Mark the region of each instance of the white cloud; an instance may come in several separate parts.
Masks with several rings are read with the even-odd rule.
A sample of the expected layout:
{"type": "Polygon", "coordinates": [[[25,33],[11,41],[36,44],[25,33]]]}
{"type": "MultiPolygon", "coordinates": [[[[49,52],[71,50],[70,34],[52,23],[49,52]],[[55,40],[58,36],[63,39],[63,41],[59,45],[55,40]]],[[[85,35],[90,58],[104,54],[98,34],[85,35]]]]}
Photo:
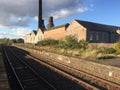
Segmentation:
{"type": "Polygon", "coordinates": [[[82,13],[90,9],[89,8],[89,7],[85,5],[86,1],[88,3],[92,2],[89,0],[45,0],[43,1],[44,3],[45,5],[43,9],[43,11],[47,11],[46,12],[42,14],[46,17],[45,18],[49,16],[47,15],[50,15],[54,17],[56,19],[65,18],[73,15],[78,13],[82,13]],[[49,2],[47,3],[45,3],[45,2],[49,2]]]}
{"type": "Polygon", "coordinates": [[[82,13],[88,10],[88,8],[86,7],[82,8],[78,8],[74,10],[64,9],[62,9],[51,14],[50,16],[54,16],[55,19],[64,18],[74,14],[75,13],[82,13]],[[71,13],[71,11],[72,11],[72,12],[71,13]]]}
{"type": "Polygon", "coordinates": [[[76,12],[78,12],[82,13],[88,10],[88,8],[86,7],[82,8],[78,8],[77,7],[76,12]]]}
{"type": "Polygon", "coordinates": [[[28,26],[29,22],[29,20],[28,18],[26,22],[26,17],[32,18],[33,17],[37,14],[37,4],[38,0],[0,0],[0,18],[1,16],[0,20],[0,24],[6,26],[28,26]],[[17,23],[20,21],[20,24],[17,23]],[[15,21],[14,23],[12,22],[15,21]]]}
{"type": "Polygon", "coordinates": [[[13,38],[22,38],[27,34],[31,32],[32,31],[28,28],[15,28],[10,31],[12,32],[2,31],[0,33],[0,38],[6,38],[4,37],[13,38]]]}
{"type": "MultiPolygon", "coordinates": [[[[31,17],[33,19],[34,17],[36,21],[37,20],[38,12],[38,0],[0,0],[0,23],[1,25],[10,26],[22,26],[27,27],[30,22],[31,17]],[[26,21],[26,16],[27,17],[30,17],[28,18],[27,19],[26,21]],[[15,21],[14,23],[12,22],[15,21]]],[[[43,17],[46,18],[51,15],[55,16],[56,18],[56,15],[58,19],[61,18],[63,18],[67,16],[70,16],[77,13],[81,13],[87,10],[83,9],[87,6],[84,5],[85,2],[89,2],[88,3],[92,0],[43,0],[43,17]]]]}
{"type": "MultiPolygon", "coordinates": [[[[31,31],[29,28],[25,28],[28,27],[30,24],[31,20],[35,20],[38,21],[38,0],[0,0],[0,29],[11,31],[12,32],[7,32],[7,31],[3,33],[1,31],[0,36],[1,37],[7,36],[14,37],[23,37],[23,36],[31,31]],[[14,29],[15,27],[19,27],[15,29],[14,29]],[[22,27],[24,28],[21,28],[22,27]]],[[[82,13],[88,10],[90,8],[84,3],[90,3],[89,5],[90,7],[91,1],[92,0],[43,0],[43,18],[46,19],[47,17],[52,15],[54,18],[58,19],[68,17],[78,13],[82,13]]]]}
{"type": "Polygon", "coordinates": [[[37,22],[38,20],[38,16],[35,16],[34,18],[37,22]]]}
{"type": "Polygon", "coordinates": [[[3,29],[9,29],[9,27],[8,26],[0,25],[0,28],[3,29]]]}
{"type": "Polygon", "coordinates": [[[70,11],[66,9],[62,9],[59,11],[57,11],[51,14],[50,16],[54,16],[55,19],[64,18],[62,17],[67,17],[70,13],[70,11]]]}
{"type": "Polygon", "coordinates": [[[15,36],[13,37],[23,37],[27,34],[31,32],[32,31],[28,28],[15,28],[17,29],[12,29],[13,33],[11,33],[15,36]]]}

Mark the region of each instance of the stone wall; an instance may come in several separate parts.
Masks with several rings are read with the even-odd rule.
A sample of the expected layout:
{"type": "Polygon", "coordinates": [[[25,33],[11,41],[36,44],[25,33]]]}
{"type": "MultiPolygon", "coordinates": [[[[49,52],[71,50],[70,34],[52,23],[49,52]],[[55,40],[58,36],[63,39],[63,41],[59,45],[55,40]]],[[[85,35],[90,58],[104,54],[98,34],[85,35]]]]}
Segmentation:
{"type": "Polygon", "coordinates": [[[34,53],[39,54],[43,56],[51,58],[51,60],[55,60],[59,62],[69,66],[83,71],[95,76],[97,76],[110,81],[120,84],[120,68],[115,67],[111,66],[109,66],[105,65],[92,62],[88,61],[75,58],[70,57],[57,54],[49,52],[41,51],[39,51],[31,49],[25,48],[21,48],[23,49],[30,52],[30,53],[34,53]]]}
{"type": "Polygon", "coordinates": [[[113,48],[114,46],[114,44],[106,43],[89,43],[89,45],[88,43],[89,47],[100,47],[113,48]]]}

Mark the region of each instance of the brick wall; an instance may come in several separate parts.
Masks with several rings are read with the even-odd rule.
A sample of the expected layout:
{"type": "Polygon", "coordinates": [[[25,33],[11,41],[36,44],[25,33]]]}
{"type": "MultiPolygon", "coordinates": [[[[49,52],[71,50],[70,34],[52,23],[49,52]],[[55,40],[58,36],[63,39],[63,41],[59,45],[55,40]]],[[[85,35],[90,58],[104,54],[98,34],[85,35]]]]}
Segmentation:
{"type": "Polygon", "coordinates": [[[31,54],[35,53],[40,55],[38,56],[43,55],[41,56],[52,58],[50,59],[54,61],[55,59],[56,61],[64,64],[69,66],[83,71],[88,73],[102,78],[116,83],[120,84],[120,68],[115,67],[111,66],[109,66],[105,65],[92,62],[91,62],[84,60],[79,59],[70,57],[57,54],[43,51],[39,51],[31,49],[25,48],[21,48],[23,49],[30,52],[31,54]]]}
{"type": "Polygon", "coordinates": [[[78,41],[82,40],[86,40],[86,28],[85,28],[78,23],[74,20],[67,29],[66,31],[66,35],[75,35],[78,39],[78,41]]]}
{"type": "Polygon", "coordinates": [[[49,39],[47,38],[52,39],[57,39],[55,40],[63,39],[65,36],[65,31],[66,33],[65,29],[65,25],[64,27],[60,27],[55,29],[49,30],[44,32],[44,39],[49,39]]]}
{"type": "Polygon", "coordinates": [[[49,30],[44,32],[44,38],[46,39],[50,38],[48,39],[58,39],[56,40],[61,39],[65,38],[65,36],[73,35],[77,36],[75,37],[78,38],[78,42],[80,40],[84,40],[82,39],[86,40],[86,28],[85,28],[78,23],[74,20],[68,27],[66,30],[65,27],[60,27],[55,29],[49,30]]]}

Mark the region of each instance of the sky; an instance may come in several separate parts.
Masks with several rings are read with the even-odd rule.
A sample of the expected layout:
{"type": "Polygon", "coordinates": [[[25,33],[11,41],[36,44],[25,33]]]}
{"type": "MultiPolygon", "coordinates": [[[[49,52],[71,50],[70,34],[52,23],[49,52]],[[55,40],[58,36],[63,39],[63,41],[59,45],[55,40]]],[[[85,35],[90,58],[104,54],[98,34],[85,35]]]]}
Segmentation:
{"type": "MultiPolygon", "coordinates": [[[[120,26],[120,0],[43,0],[43,18],[45,21],[45,25],[47,25],[47,19],[49,16],[53,16],[55,26],[67,23],[70,23],[75,19],[87,21],[104,24],[118,26],[120,26]]],[[[38,0],[0,0],[0,38],[24,38],[25,35],[31,32],[33,31],[31,30],[37,30],[38,28],[38,0]]]]}

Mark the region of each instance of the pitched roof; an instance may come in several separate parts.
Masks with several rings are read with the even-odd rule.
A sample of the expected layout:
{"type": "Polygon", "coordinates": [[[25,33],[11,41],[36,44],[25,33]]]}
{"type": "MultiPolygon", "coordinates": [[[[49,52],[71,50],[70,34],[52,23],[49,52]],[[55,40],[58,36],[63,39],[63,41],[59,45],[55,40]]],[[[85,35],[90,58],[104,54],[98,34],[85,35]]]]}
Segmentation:
{"type": "Polygon", "coordinates": [[[34,29],[33,32],[36,36],[37,32],[36,29],[35,31],[34,29]]]}
{"type": "Polygon", "coordinates": [[[57,26],[51,28],[46,30],[46,31],[55,29],[63,27],[67,28],[69,25],[69,23],[65,23],[67,24],[64,24],[57,26]]]}
{"type": "Polygon", "coordinates": [[[86,21],[76,20],[74,21],[76,21],[83,26],[89,30],[95,30],[108,31],[115,31],[116,33],[116,30],[120,27],[115,26],[107,25],[96,23],[86,21]]]}

